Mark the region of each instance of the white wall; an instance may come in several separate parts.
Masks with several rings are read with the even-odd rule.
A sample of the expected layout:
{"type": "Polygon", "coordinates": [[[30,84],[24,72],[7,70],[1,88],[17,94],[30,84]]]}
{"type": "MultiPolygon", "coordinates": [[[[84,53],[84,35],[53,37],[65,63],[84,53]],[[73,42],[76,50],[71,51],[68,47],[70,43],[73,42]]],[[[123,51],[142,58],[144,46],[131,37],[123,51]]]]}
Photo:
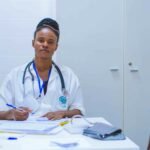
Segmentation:
{"type": "Polygon", "coordinates": [[[1,83],[5,76],[10,70],[16,66],[20,65],[31,60],[34,56],[34,51],[32,47],[32,40],[34,31],[37,24],[40,20],[46,17],[50,17],[54,18],[56,17],[55,6],[55,0],[4,0],[6,1],[1,1],[0,8],[0,61],[1,66],[0,64],[1,69],[0,78],[0,83],[1,83]]]}

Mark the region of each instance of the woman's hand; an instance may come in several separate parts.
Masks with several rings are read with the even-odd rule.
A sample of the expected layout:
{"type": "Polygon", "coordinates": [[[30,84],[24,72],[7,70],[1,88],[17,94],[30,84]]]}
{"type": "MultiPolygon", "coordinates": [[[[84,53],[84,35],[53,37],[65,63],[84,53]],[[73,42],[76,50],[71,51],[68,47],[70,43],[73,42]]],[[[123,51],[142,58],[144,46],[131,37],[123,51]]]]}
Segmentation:
{"type": "Polygon", "coordinates": [[[67,117],[71,118],[72,116],[77,115],[82,115],[80,110],[76,109],[72,109],[74,110],[69,110],[59,111],[53,112],[49,112],[42,116],[42,117],[46,117],[50,120],[54,120],[61,119],[67,117]]]}
{"type": "Polygon", "coordinates": [[[29,108],[25,107],[18,107],[20,108],[8,110],[6,119],[9,120],[18,120],[22,121],[27,119],[29,115],[29,114],[31,111],[29,108]]]}
{"type": "Polygon", "coordinates": [[[46,117],[50,120],[56,120],[61,119],[65,117],[65,111],[58,111],[54,112],[49,112],[42,116],[42,117],[46,117]]]}

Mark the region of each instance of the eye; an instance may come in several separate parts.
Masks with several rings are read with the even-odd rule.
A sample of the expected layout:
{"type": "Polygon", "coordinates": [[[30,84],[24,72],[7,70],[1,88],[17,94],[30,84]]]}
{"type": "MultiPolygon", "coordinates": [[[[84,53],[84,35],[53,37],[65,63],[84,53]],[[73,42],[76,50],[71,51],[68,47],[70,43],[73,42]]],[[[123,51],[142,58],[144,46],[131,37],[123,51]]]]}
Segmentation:
{"type": "Polygon", "coordinates": [[[47,43],[50,45],[56,44],[56,41],[52,40],[49,40],[47,43]]]}
{"type": "Polygon", "coordinates": [[[40,37],[37,41],[41,43],[45,42],[43,41],[45,40],[41,38],[40,37]]]}

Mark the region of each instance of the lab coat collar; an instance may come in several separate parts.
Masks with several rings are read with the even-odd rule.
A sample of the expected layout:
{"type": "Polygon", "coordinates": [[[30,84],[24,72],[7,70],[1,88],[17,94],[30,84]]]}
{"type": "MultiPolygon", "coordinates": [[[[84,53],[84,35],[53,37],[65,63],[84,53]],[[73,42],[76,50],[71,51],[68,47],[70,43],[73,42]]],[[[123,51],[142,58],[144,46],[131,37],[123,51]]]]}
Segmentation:
{"type": "MultiPolygon", "coordinates": [[[[49,81],[50,83],[52,81],[59,76],[57,71],[55,67],[54,66],[53,64],[52,67],[49,81]]],[[[31,64],[30,69],[34,77],[35,78],[36,78],[36,74],[33,67],[33,64],[31,64]]],[[[30,78],[31,78],[31,74],[29,73],[28,68],[25,76],[25,79],[30,78]]],[[[25,66],[24,69],[26,66],[25,64],[25,66]]]]}

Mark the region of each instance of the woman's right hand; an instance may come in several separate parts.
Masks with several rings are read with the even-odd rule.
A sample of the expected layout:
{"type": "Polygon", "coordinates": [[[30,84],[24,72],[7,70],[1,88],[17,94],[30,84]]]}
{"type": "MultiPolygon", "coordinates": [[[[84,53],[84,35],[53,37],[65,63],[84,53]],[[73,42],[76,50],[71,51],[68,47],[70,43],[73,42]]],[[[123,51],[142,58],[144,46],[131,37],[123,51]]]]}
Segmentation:
{"type": "Polygon", "coordinates": [[[29,114],[31,111],[31,110],[25,107],[22,107],[18,109],[12,109],[7,111],[7,114],[6,119],[9,120],[18,120],[22,121],[27,119],[29,115],[29,114]]]}

